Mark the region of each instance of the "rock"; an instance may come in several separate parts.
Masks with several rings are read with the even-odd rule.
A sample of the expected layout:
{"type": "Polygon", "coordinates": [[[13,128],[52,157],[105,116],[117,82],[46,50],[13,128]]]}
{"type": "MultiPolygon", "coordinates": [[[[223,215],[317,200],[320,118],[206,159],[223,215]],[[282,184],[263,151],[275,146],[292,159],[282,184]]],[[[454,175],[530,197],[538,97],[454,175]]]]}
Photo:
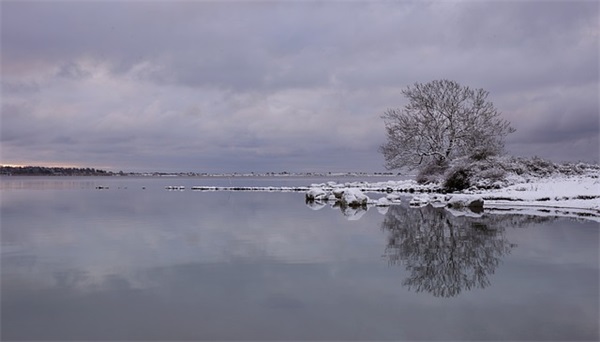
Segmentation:
{"type": "Polygon", "coordinates": [[[343,195],[346,188],[334,188],[332,192],[336,199],[341,199],[343,195]]]}
{"type": "Polygon", "coordinates": [[[391,194],[388,195],[380,198],[376,201],[375,200],[374,204],[379,207],[384,207],[389,206],[395,204],[399,204],[401,203],[400,196],[391,194]]]}
{"type": "Polygon", "coordinates": [[[446,205],[447,201],[450,197],[446,195],[432,194],[434,195],[430,195],[430,203],[432,206],[438,208],[447,206],[446,205]]]}
{"type": "Polygon", "coordinates": [[[449,198],[447,202],[447,207],[454,209],[458,209],[467,208],[476,213],[480,213],[483,211],[484,201],[481,197],[477,196],[473,196],[465,195],[462,196],[458,195],[454,195],[449,198]]]}
{"type": "Polygon", "coordinates": [[[322,188],[318,187],[313,187],[308,190],[305,195],[306,201],[325,200],[328,198],[327,194],[322,188]]]}
{"type": "Polygon", "coordinates": [[[360,189],[356,188],[345,188],[341,197],[340,201],[343,206],[357,207],[360,206],[366,206],[370,198],[364,194],[360,189]]]}

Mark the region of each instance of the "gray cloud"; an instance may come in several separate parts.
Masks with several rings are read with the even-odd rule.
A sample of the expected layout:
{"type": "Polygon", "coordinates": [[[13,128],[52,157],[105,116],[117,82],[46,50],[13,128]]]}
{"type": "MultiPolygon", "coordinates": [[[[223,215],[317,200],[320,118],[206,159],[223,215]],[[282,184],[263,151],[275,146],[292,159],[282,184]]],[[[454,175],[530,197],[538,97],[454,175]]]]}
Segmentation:
{"type": "Polygon", "coordinates": [[[405,85],[448,77],[470,86],[490,90],[490,98],[519,131],[506,141],[510,152],[564,160],[575,158],[566,146],[580,146],[578,159],[598,161],[598,66],[599,4],[595,2],[386,2],[23,2],[9,1],[2,4],[2,162],[7,163],[63,163],[131,169],[238,171],[349,169],[371,171],[382,170],[383,161],[376,148],[384,139],[383,124],[379,116],[387,108],[404,106],[400,91],[405,85]]]}

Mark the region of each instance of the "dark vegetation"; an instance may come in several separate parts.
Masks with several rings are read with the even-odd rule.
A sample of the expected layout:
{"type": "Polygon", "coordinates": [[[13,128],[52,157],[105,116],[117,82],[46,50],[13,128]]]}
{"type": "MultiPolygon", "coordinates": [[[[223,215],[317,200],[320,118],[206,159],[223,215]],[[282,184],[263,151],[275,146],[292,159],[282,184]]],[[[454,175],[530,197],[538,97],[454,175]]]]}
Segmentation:
{"type": "Polygon", "coordinates": [[[115,174],[113,172],[92,168],[78,168],[56,167],[30,166],[15,167],[11,166],[0,166],[0,175],[31,176],[110,176],[115,174]]]}

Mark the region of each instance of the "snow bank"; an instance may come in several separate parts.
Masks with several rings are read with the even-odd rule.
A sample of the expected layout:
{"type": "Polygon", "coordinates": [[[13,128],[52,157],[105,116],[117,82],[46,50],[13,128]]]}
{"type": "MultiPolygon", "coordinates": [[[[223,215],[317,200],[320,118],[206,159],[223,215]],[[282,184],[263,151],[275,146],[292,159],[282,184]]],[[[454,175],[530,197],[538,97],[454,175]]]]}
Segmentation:
{"type": "Polygon", "coordinates": [[[594,175],[588,176],[566,176],[536,179],[528,179],[527,182],[514,184],[505,188],[489,190],[477,190],[466,192],[479,195],[486,201],[486,207],[514,207],[531,206],[552,208],[575,209],[582,212],[586,212],[594,216],[600,216],[600,178],[594,175]]]}
{"type": "Polygon", "coordinates": [[[550,213],[555,216],[566,216],[583,218],[600,222],[600,173],[597,169],[587,173],[571,175],[559,174],[542,178],[521,176],[509,178],[509,185],[499,189],[470,189],[460,193],[448,194],[434,193],[440,189],[433,185],[422,186],[411,180],[405,181],[392,181],[371,183],[361,182],[338,184],[331,182],[324,184],[313,184],[313,189],[319,189],[327,194],[326,198],[341,201],[350,205],[374,205],[382,208],[390,205],[402,203],[396,193],[400,193],[404,196],[410,196],[409,205],[413,207],[419,207],[430,205],[437,207],[445,207],[454,215],[479,215],[484,209],[496,212],[500,209],[505,210],[517,210],[521,211],[528,207],[534,209],[527,212],[541,214],[550,213]],[[369,199],[365,193],[369,192],[385,192],[389,194],[376,200],[369,199]]]}
{"type": "MultiPolygon", "coordinates": [[[[385,181],[368,183],[363,181],[341,183],[331,182],[312,184],[308,187],[227,187],[197,186],[191,187],[192,190],[209,191],[284,191],[305,192],[306,203],[315,211],[324,207],[326,203],[348,207],[362,207],[377,206],[380,212],[386,212],[385,208],[401,203],[400,196],[411,197],[408,201],[410,206],[419,207],[429,205],[436,207],[445,207],[456,215],[465,215],[479,212],[483,209],[492,212],[501,210],[522,211],[532,207],[531,212],[541,214],[550,213],[555,216],[570,216],[594,220],[600,222],[600,166],[574,164],[570,166],[555,166],[556,171],[533,173],[529,171],[520,174],[512,173],[486,189],[473,187],[460,193],[442,195],[440,186],[436,184],[418,184],[415,180],[385,181]],[[366,193],[386,193],[387,195],[376,200],[370,199],[366,193]]],[[[534,160],[533,166],[528,166],[529,170],[544,166],[534,160]]],[[[349,217],[360,217],[364,212],[358,211],[347,216],[349,217]]],[[[183,190],[185,187],[171,186],[167,190],[183,190]]]]}

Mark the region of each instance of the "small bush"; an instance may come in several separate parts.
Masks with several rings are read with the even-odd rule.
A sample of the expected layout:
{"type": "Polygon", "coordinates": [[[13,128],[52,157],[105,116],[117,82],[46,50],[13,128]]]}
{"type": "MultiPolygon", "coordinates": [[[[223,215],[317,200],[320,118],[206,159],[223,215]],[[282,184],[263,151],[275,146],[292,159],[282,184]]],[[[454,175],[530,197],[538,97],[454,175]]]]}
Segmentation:
{"type": "Polygon", "coordinates": [[[470,173],[468,169],[461,167],[456,167],[458,168],[453,168],[447,172],[445,177],[443,186],[446,191],[451,192],[460,191],[466,189],[470,187],[470,173]]]}

